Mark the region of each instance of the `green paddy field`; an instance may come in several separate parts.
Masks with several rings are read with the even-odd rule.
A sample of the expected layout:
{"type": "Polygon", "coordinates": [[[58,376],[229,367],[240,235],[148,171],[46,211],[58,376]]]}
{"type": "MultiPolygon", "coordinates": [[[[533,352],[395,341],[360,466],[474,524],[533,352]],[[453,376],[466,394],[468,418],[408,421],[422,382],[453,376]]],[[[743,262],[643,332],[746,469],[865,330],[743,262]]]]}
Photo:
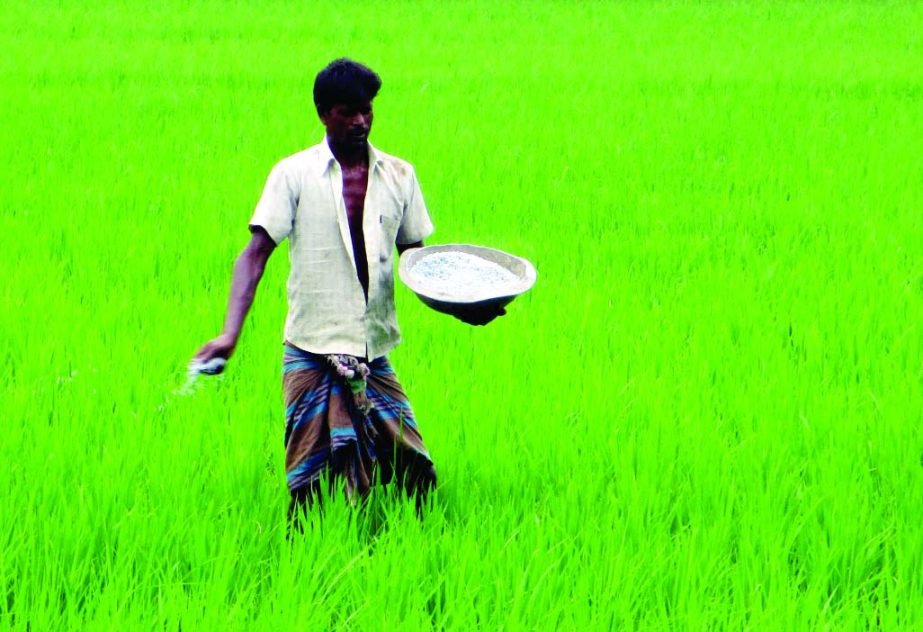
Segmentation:
{"type": "Polygon", "coordinates": [[[915,2],[202,2],[6,2],[0,12],[0,461],[0,625],[20,630],[923,630],[923,5],[915,2]],[[281,371],[286,247],[271,259],[236,356],[223,377],[200,381],[190,395],[180,395],[190,355],[221,328],[233,259],[248,240],[246,225],[272,164],[322,138],[309,93],[317,70],[341,54],[366,62],[383,76],[372,141],[415,164],[437,231],[428,243],[476,242],[533,260],[539,283],[488,328],[472,328],[429,310],[403,286],[396,297],[404,342],[392,355],[441,476],[436,501],[421,523],[410,504],[377,495],[363,514],[335,502],[306,535],[286,542],[281,371]]]}

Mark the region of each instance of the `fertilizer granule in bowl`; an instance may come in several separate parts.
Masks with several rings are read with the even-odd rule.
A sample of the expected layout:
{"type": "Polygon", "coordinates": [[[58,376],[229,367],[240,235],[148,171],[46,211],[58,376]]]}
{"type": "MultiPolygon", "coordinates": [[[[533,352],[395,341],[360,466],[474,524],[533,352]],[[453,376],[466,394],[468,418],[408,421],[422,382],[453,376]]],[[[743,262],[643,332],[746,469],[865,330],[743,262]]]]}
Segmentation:
{"type": "Polygon", "coordinates": [[[412,267],[411,274],[416,282],[435,292],[450,296],[475,296],[481,294],[502,294],[506,292],[514,293],[522,281],[517,276],[500,265],[477,256],[462,252],[439,252],[423,257],[412,267]]]}

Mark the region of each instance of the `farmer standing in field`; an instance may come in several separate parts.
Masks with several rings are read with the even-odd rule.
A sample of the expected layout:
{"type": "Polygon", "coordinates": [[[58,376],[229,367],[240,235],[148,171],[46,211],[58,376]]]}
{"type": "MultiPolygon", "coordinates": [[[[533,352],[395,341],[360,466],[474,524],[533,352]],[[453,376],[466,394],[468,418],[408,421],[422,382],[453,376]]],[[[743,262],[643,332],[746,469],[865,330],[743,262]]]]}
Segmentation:
{"type": "MultiPolygon", "coordinates": [[[[288,237],[291,270],[287,285],[288,306],[283,359],[283,386],[285,405],[286,478],[292,498],[289,515],[319,499],[321,476],[342,481],[348,497],[364,497],[374,482],[389,483],[395,476],[404,492],[415,495],[420,507],[436,482],[436,474],[408,400],[386,356],[400,341],[394,306],[393,252],[418,247],[434,231],[413,169],[409,163],[379,151],[368,142],[373,117],[372,102],[382,85],[379,76],[366,66],[347,59],[334,60],[316,76],[313,92],[315,107],[327,133],[321,143],[281,160],[272,170],[248,227],[252,238],[235,262],[226,319],[221,335],[204,345],[193,359],[199,366],[232,356],[267,261],[277,245],[288,237]]],[[[458,318],[470,324],[484,324],[504,312],[494,308],[474,311],[458,318]]]]}

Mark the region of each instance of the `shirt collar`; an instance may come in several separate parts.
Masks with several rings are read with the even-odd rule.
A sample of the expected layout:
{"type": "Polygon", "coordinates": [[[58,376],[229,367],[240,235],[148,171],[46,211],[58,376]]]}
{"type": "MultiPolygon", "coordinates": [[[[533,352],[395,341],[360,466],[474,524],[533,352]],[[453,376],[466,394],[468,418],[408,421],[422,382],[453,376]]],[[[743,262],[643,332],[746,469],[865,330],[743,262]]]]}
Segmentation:
{"type": "MultiPolygon", "coordinates": [[[[319,146],[318,167],[321,174],[325,174],[327,171],[336,160],[330,148],[325,135],[319,146]]],[[[367,142],[368,148],[370,172],[374,166],[379,166],[384,162],[379,152],[374,147],[371,142],[367,142]]]]}

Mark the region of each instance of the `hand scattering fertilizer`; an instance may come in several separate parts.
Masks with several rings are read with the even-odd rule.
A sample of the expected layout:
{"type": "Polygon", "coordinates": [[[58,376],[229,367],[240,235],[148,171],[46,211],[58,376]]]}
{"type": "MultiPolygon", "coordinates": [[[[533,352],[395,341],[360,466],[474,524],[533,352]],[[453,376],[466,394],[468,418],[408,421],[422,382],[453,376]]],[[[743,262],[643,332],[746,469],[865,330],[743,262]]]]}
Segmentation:
{"type": "Polygon", "coordinates": [[[517,296],[529,290],[535,282],[536,272],[531,263],[525,259],[497,250],[479,246],[460,244],[451,244],[408,250],[402,255],[399,267],[400,278],[428,306],[438,311],[451,314],[457,314],[474,305],[486,305],[505,306],[517,296]]]}
{"type": "Polygon", "coordinates": [[[194,393],[197,380],[200,375],[217,375],[223,370],[227,362],[226,358],[216,357],[206,362],[194,360],[189,363],[187,371],[187,378],[186,382],[182,388],[174,391],[174,395],[180,395],[187,396],[194,393]]]}

